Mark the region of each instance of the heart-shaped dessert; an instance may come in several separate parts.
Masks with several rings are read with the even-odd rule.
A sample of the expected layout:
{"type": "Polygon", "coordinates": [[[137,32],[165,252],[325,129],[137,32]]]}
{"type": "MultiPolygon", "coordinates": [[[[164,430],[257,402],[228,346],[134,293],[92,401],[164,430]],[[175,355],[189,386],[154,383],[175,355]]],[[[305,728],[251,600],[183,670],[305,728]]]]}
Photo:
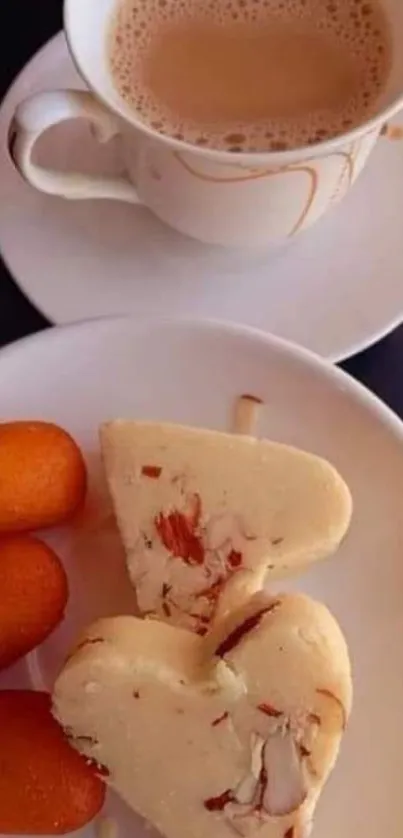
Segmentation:
{"type": "Polygon", "coordinates": [[[351,515],[351,497],[347,486],[334,468],[321,458],[287,446],[250,437],[171,425],[115,421],[101,427],[101,442],[108,483],[126,553],[129,572],[136,591],[140,614],[154,616],[203,634],[210,624],[244,602],[268,580],[294,572],[332,553],[339,545],[348,528],[351,515]]]}
{"type": "Polygon", "coordinates": [[[299,838],[308,834],[318,796],[334,764],[351,706],[352,692],[348,649],[338,624],[324,606],[304,596],[279,595],[274,598],[260,592],[247,605],[218,625],[205,637],[156,621],[125,617],[100,620],[86,633],[57,680],[53,697],[54,712],[77,749],[103,766],[103,775],[129,805],[170,838],[231,838],[235,832],[247,836],[259,831],[266,838],[299,838]]]}

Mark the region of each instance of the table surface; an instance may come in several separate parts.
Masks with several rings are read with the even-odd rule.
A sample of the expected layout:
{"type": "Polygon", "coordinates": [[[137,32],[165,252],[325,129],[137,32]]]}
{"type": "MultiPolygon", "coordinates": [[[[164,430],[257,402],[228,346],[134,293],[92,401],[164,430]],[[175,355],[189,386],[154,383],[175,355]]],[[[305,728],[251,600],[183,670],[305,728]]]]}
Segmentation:
{"type": "MultiPolygon", "coordinates": [[[[0,95],[2,98],[14,77],[38,48],[62,27],[62,0],[12,0],[12,3],[2,3],[0,9],[0,36],[2,40],[0,74],[0,95]]],[[[403,326],[371,349],[347,361],[343,366],[347,371],[375,392],[403,418],[403,326]]],[[[52,326],[25,298],[15,284],[2,263],[0,261],[0,346],[26,335],[52,326]]]]}

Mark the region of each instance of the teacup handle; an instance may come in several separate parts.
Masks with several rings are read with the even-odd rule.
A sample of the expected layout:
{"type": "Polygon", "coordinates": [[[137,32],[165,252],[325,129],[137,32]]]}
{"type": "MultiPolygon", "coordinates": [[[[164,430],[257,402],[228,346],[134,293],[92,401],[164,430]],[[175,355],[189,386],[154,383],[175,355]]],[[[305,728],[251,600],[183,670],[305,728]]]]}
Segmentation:
{"type": "Polygon", "coordinates": [[[35,144],[42,134],[49,128],[68,119],[83,118],[89,122],[94,137],[101,143],[107,142],[122,131],[119,120],[111,113],[88,91],[59,90],[39,93],[25,100],[18,106],[11,124],[9,134],[9,149],[12,160],[24,179],[39,191],[69,199],[79,200],[90,199],[113,199],[133,203],[139,203],[139,199],[135,188],[128,178],[95,177],[76,172],[64,173],[42,167],[33,162],[32,155],[35,144]]]}

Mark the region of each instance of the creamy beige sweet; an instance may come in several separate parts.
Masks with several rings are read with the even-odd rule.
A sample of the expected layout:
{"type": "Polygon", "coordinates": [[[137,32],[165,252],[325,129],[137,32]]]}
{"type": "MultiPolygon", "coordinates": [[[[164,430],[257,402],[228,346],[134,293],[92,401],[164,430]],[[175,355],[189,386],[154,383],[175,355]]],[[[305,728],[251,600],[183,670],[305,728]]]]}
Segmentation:
{"type": "Polygon", "coordinates": [[[351,515],[351,498],[348,488],[336,470],[325,460],[291,447],[249,437],[171,425],[115,421],[101,427],[101,443],[107,479],[127,557],[128,570],[136,592],[140,612],[205,634],[212,619],[217,618],[261,588],[265,580],[293,573],[334,552],[347,530],[351,515]]]}
{"type": "Polygon", "coordinates": [[[233,838],[234,832],[246,836],[257,834],[263,838],[303,838],[308,835],[319,795],[336,759],[353,700],[347,646],[337,623],[325,607],[303,596],[259,595],[205,638],[156,621],[124,617],[101,620],[88,630],[60,674],[53,693],[54,711],[76,749],[102,765],[102,775],[130,806],[158,828],[168,838],[233,838]]]}

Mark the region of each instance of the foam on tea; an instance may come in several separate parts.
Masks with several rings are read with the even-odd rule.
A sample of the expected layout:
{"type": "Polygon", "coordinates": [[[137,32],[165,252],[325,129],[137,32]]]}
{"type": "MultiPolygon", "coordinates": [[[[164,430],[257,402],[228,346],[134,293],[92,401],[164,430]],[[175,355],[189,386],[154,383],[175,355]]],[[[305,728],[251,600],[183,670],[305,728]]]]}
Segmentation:
{"type": "Polygon", "coordinates": [[[160,132],[204,146],[233,151],[282,150],[321,141],[344,132],[363,121],[372,112],[388,78],[391,61],[391,38],[387,20],[378,0],[213,0],[118,0],[112,19],[108,45],[110,66],[116,89],[142,120],[160,132]]]}

